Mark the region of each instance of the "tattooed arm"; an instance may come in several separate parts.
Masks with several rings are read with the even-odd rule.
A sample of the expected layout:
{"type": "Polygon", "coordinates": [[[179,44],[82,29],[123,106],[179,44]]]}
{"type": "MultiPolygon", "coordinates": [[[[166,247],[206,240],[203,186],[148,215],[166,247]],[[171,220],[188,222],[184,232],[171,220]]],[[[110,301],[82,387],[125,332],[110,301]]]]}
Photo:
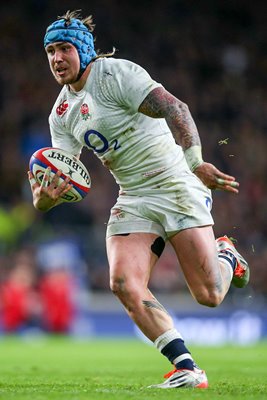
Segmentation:
{"type": "Polygon", "coordinates": [[[214,165],[202,161],[201,143],[197,128],[187,105],[178,99],[162,87],[158,87],[150,92],[139,107],[139,112],[153,118],[165,118],[177,144],[181,146],[184,152],[188,164],[190,168],[202,181],[205,185],[211,189],[220,189],[236,193],[238,193],[238,189],[239,184],[236,182],[234,177],[227,175],[217,169],[214,165]]]}
{"type": "Polygon", "coordinates": [[[144,114],[153,118],[165,118],[166,121],[177,143],[181,145],[184,151],[194,145],[200,145],[200,138],[194,121],[187,105],[176,98],[162,87],[159,87],[151,91],[139,107],[139,112],[144,114]]]}

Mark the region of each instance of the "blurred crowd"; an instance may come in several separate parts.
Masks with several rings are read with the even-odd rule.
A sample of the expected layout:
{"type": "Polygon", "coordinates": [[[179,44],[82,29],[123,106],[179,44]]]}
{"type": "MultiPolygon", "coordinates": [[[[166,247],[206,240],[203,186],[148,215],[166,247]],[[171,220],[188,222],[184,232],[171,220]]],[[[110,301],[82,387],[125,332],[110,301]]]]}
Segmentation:
{"type": "MultiPolygon", "coordinates": [[[[82,16],[93,14],[95,24],[96,48],[103,53],[117,47],[116,57],[129,59],[141,65],[168,90],[188,104],[198,127],[202,139],[204,158],[225,172],[235,176],[241,184],[238,196],[215,191],[213,210],[216,235],[228,234],[237,241],[239,250],[248,260],[252,267],[251,290],[263,298],[267,297],[267,181],[266,177],[267,161],[267,121],[266,117],[267,105],[266,87],[267,79],[267,39],[264,1],[258,0],[253,2],[213,0],[198,2],[191,0],[147,0],[131,2],[119,0],[65,1],[63,6],[58,0],[14,0],[11,4],[1,5],[0,22],[0,81],[1,85],[0,100],[1,151],[0,166],[0,285],[5,286],[11,280],[22,282],[35,289],[33,297],[42,295],[42,282],[51,266],[43,268],[38,254],[47,243],[75,240],[84,270],[83,285],[89,290],[109,290],[108,269],[105,251],[105,225],[109,216],[109,210],[116,200],[118,188],[109,173],[92,154],[85,150],[81,157],[89,169],[92,180],[92,190],[86,199],[75,205],[62,205],[46,214],[36,212],[33,208],[26,174],[30,156],[36,149],[50,145],[48,115],[60,89],[51,75],[43,48],[43,36],[47,25],[68,9],[82,9],[82,16]],[[28,279],[19,278],[27,270],[28,279]]],[[[168,246],[151,280],[151,288],[168,292],[187,290],[171,250],[168,246]]],[[[67,271],[59,262],[53,271],[67,271]]],[[[38,301],[38,313],[46,308],[42,301],[38,301]]]]}

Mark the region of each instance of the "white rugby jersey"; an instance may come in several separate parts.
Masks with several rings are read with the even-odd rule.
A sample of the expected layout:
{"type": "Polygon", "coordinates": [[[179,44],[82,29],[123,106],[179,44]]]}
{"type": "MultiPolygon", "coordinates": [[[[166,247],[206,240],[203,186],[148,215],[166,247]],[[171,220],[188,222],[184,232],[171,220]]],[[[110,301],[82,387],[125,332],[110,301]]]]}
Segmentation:
{"type": "Polygon", "coordinates": [[[90,149],[99,157],[103,164],[108,168],[123,191],[128,192],[136,192],[148,189],[156,189],[178,173],[180,161],[184,163],[183,150],[176,144],[164,118],[155,119],[138,112],[138,108],[149,92],[161,85],[153,80],[143,68],[136,64],[126,60],[110,58],[99,58],[93,64],[87,81],[83,89],[77,93],[70,91],[67,85],[62,88],[50,115],[49,120],[53,147],[59,147],[77,156],[83,147],[90,149]]]}

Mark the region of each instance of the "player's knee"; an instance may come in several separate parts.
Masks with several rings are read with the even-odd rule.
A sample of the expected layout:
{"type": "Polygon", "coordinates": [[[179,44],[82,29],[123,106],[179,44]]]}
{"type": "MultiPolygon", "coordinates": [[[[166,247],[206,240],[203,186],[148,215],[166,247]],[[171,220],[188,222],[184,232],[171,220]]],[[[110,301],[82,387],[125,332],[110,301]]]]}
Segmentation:
{"type": "Polygon", "coordinates": [[[116,278],[111,278],[110,283],[110,287],[114,295],[115,295],[128,311],[130,313],[131,313],[138,309],[138,305],[140,302],[141,293],[140,290],[137,285],[131,283],[131,280],[120,277],[114,277],[116,278]]]}
{"type": "Polygon", "coordinates": [[[202,292],[195,295],[195,297],[198,303],[205,306],[213,308],[214,307],[216,307],[222,302],[223,298],[222,294],[219,291],[215,290],[208,290],[206,291],[202,291],[202,292]]]}
{"type": "Polygon", "coordinates": [[[133,290],[131,286],[130,281],[124,277],[119,275],[120,276],[115,276],[110,278],[110,288],[114,295],[115,295],[120,298],[122,297],[129,296],[133,290]]]}
{"type": "Polygon", "coordinates": [[[125,292],[125,282],[123,278],[117,277],[111,277],[110,280],[110,288],[114,295],[119,296],[119,294],[125,292]]]}

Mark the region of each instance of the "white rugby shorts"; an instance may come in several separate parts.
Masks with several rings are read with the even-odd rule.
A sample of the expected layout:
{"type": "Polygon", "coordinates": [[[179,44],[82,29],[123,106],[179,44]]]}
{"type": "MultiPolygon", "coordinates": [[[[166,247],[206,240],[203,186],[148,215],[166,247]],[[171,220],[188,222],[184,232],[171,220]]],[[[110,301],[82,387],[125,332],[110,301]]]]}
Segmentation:
{"type": "Polygon", "coordinates": [[[107,227],[107,238],[114,235],[143,232],[144,233],[154,233],[166,240],[180,231],[185,229],[202,226],[213,225],[214,222],[210,212],[212,204],[211,192],[193,173],[187,173],[167,185],[159,189],[153,189],[146,191],[133,194],[129,192],[119,195],[116,204],[112,207],[109,221],[107,227]]]}

